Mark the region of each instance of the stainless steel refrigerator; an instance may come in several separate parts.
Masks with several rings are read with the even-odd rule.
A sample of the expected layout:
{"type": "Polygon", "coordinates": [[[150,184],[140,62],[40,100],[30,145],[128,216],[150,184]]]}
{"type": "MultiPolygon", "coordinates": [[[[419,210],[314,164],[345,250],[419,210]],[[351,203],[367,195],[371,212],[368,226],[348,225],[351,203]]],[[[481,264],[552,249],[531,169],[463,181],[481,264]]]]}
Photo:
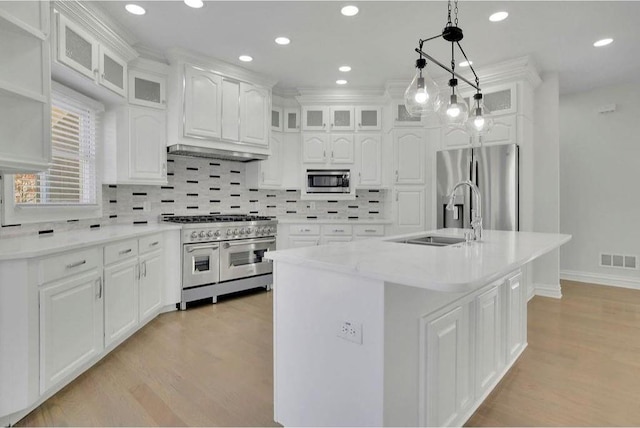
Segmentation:
{"type": "Polygon", "coordinates": [[[482,205],[483,228],[493,230],[510,230],[517,231],[519,227],[519,203],[518,198],[519,176],[519,153],[517,144],[512,144],[441,151],[437,153],[437,228],[455,227],[460,228],[470,228],[472,203],[471,192],[468,186],[460,187],[456,193],[453,212],[445,209],[449,201],[448,197],[454,185],[460,181],[470,180],[476,184],[480,190],[482,205]]]}

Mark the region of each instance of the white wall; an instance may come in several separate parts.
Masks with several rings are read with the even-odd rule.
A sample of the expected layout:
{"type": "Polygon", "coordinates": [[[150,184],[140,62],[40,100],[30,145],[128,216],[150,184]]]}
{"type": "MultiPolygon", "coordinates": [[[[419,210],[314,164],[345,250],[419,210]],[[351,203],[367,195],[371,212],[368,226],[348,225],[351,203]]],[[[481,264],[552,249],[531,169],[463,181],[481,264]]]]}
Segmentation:
{"type": "Polygon", "coordinates": [[[638,129],[640,118],[640,85],[636,84],[618,84],[585,92],[563,96],[560,100],[560,190],[561,202],[560,231],[574,235],[573,239],[561,249],[561,270],[563,278],[640,288],[640,271],[598,266],[600,252],[640,256],[640,139],[638,129]],[[615,112],[603,114],[597,112],[598,107],[615,102],[617,107],[615,112]]]}

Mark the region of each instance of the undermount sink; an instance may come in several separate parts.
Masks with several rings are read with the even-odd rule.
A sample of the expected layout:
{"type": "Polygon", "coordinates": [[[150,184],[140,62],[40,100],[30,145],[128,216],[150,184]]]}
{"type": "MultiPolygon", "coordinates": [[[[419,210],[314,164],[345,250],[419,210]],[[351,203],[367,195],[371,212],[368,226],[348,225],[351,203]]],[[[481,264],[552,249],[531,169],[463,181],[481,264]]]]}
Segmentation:
{"type": "Polygon", "coordinates": [[[394,242],[410,244],[432,246],[441,247],[448,246],[465,242],[465,238],[446,237],[442,236],[431,235],[421,236],[422,237],[408,238],[399,240],[391,241],[394,242]]]}

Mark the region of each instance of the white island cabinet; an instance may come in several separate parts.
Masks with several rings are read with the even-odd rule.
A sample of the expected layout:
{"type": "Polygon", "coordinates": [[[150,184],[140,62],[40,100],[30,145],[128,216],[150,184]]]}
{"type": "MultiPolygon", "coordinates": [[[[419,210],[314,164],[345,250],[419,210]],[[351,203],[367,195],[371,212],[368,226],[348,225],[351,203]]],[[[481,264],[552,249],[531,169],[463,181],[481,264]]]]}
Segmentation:
{"type": "MultiPolygon", "coordinates": [[[[331,247],[309,247],[270,252],[266,256],[274,261],[274,419],[285,426],[461,426],[469,418],[526,348],[526,299],[522,273],[530,262],[567,242],[569,235],[487,230],[481,242],[462,243],[441,247],[408,244],[400,241],[427,233],[382,238],[338,244],[331,247]]],[[[428,234],[462,238],[464,230],[445,229],[428,234]]]]}

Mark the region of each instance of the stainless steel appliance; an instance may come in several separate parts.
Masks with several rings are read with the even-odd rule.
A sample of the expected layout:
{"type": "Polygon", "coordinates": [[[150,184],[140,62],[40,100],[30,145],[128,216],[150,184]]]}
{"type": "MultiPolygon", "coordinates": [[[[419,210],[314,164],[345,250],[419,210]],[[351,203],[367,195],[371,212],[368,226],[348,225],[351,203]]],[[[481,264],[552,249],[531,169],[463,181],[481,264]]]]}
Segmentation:
{"type": "Polygon", "coordinates": [[[469,179],[479,187],[481,199],[483,224],[484,229],[519,231],[519,189],[519,150],[516,144],[487,146],[466,149],[439,151],[437,155],[437,227],[442,228],[452,227],[471,228],[471,212],[473,202],[468,187],[459,188],[454,201],[454,210],[447,210],[448,197],[456,183],[469,179]]]}
{"type": "Polygon", "coordinates": [[[306,194],[339,193],[351,193],[350,176],[350,170],[330,170],[308,169],[306,172],[306,194]]]}
{"type": "Polygon", "coordinates": [[[269,290],[273,282],[271,261],[264,259],[265,252],[275,250],[276,246],[277,221],[267,217],[240,215],[208,215],[204,216],[163,216],[162,221],[182,224],[181,242],[182,246],[182,294],[180,309],[184,310],[188,302],[212,297],[215,303],[219,295],[262,286],[269,290]]]}

